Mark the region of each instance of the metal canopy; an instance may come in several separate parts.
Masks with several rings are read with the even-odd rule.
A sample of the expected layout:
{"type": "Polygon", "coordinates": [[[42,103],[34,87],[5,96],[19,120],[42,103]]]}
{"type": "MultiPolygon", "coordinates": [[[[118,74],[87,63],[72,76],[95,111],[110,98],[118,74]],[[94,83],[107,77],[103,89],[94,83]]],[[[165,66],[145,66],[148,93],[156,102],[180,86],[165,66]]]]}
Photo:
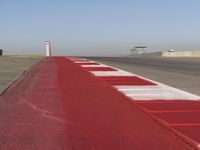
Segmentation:
{"type": "Polygon", "coordinates": [[[133,48],[141,49],[148,48],[145,46],[137,46],[133,48]]]}

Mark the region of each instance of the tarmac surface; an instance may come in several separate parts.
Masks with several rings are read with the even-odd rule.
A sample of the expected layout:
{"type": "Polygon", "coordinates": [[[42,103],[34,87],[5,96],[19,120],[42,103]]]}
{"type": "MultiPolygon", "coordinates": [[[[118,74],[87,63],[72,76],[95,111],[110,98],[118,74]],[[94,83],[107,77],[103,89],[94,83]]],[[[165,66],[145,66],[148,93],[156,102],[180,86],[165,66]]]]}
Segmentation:
{"type": "Polygon", "coordinates": [[[91,58],[91,57],[88,59],[92,60],[108,65],[125,70],[132,73],[137,74],[155,81],[163,83],[182,90],[195,94],[200,96],[200,58],[180,58],[148,57],[133,57],[135,58],[123,57],[118,58],[116,57],[101,57],[91,58]]]}
{"type": "Polygon", "coordinates": [[[25,58],[7,57],[0,57],[0,94],[16,80],[18,79],[20,75],[22,75],[24,71],[25,71],[31,66],[37,62],[38,62],[38,59],[36,58],[25,58]]]}
{"type": "MultiPolygon", "coordinates": [[[[164,126],[154,118],[138,107],[138,105],[112,87],[104,79],[98,78],[91,74],[89,70],[102,70],[106,71],[111,70],[116,71],[111,68],[84,68],[79,64],[74,63],[71,59],[63,57],[53,57],[44,59],[35,65],[29,70],[3,94],[0,98],[0,149],[5,150],[9,150],[13,149],[18,150],[26,149],[33,150],[35,149],[40,150],[90,150],[144,150],[148,149],[151,150],[159,149],[166,150],[185,150],[194,149],[194,145],[189,142],[170,130],[167,126],[164,126]]],[[[135,81],[140,82],[145,85],[154,84],[143,79],[133,77],[131,82],[135,85],[135,81]]],[[[147,107],[155,106],[151,104],[147,107]]],[[[173,119],[167,115],[167,118],[173,119]]],[[[186,117],[183,115],[183,119],[186,117]]],[[[114,83],[119,83],[115,81],[114,83]]]]}

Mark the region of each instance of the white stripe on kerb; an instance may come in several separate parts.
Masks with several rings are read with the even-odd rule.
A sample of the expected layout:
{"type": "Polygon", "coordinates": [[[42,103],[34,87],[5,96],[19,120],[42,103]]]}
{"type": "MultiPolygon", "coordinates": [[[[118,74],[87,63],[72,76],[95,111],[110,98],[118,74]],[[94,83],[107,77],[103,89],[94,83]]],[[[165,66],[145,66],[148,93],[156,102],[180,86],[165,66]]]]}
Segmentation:
{"type": "Polygon", "coordinates": [[[84,61],[88,59],[79,59],[67,58],[73,61],[84,61]]]}
{"type": "Polygon", "coordinates": [[[126,71],[91,71],[91,73],[92,73],[96,76],[135,76],[133,74],[125,72],[126,71]]]}
{"type": "Polygon", "coordinates": [[[152,85],[148,86],[123,86],[119,85],[121,86],[115,86],[115,88],[116,88],[120,91],[133,91],[140,90],[138,91],[143,90],[141,91],[146,90],[151,90],[149,91],[156,90],[161,90],[161,87],[154,85],[153,87],[152,85]]]}
{"type": "Polygon", "coordinates": [[[99,64],[101,65],[80,65],[83,67],[87,67],[89,68],[92,67],[90,68],[95,67],[110,67],[105,65],[99,64]]]}
{"type": "Polygon", "coordinates": [[[162,89],[158,90],[159,89],[155,90],[152,90],[149,89],[145,90],[134,90],[130,91],[132,90],[126,91],[120,91],[126,94],[131,94],[129,95],[133,94],[131,95],[138,94],[144,94],[144,95],[148,94],[149,95],[153,93],[154,94],[166,94],[175,93],[175,92],[170,91],[172,90],[166,90],[162,89]]]}
{"type": "Polygon", "coordinates": [[[121,92],[127,96],[132,98],[136,100],[200,100],[200,97],[196,95],[176,89],[173,88],[168,86],[157,84],[159,85],[153,86],[115,86],[116,89],[121,92]]]}
{"type": "Polygon", "coordinates": [[[134,100],[139,100],[137,101],[142,100],[190,100],[196,101],[200,100],[195,98],[182,96],[170,94],[169,95],[159,94],[161,95],[157,94],[153,94],[153,93],[150,95],[135,95],[129,96],[131,95],[125,95],[128,97],[132,98],[134,100]]]}

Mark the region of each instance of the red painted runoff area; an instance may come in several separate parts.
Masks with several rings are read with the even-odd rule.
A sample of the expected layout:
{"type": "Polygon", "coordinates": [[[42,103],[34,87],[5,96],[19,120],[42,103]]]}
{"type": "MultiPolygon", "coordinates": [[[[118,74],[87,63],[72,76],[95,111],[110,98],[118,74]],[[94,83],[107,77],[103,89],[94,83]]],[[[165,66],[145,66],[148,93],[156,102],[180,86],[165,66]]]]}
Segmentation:
{"type": "Polygon", "coordinates": [[[144,102],[146,101],[138,102],[137,102],[141,107],[145,109],[145,111],[151,114],[162,122],[163,121],[170,127],[174,129],[184,135],[185,135],[196,142],[196,143],[200,143],[200,101],[173,100],[169,100],[167,101],[152,101],[144,102]]]}
{"type": "Polygon", "coordinates": [[[3,150],[148,150],[184,150],[195,149],[190,144],[166,128],[139,108],[126,97],[104,82],[93,76],[79,65],[64,57],[50,57],[44,59],[39,63],[35,65],[19,80],[4,93],[0,98],[0,149],[3,150]]]}
{"type": "Polygon", "coordinates": [[[155,83],[151,82],[136,76],[107,76],[109,77],[103,76],[105,77],[97,77],[107,82],[112,85],[125,85],[123,86],[130,85],[139,85],[143,86],[148,85],[156,85],[155,83]]]}

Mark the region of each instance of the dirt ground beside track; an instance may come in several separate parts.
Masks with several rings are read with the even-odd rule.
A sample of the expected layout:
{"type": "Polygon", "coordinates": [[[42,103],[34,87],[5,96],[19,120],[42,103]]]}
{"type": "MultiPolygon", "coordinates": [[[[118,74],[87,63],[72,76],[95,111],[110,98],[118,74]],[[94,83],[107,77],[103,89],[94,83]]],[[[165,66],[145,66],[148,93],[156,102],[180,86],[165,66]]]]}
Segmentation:
{"type": "Polygon", "coordinates": [[[0,57],[0,94],[10,85],[21,75],[22,75],[24,71],[25,71],[31,66],[37,62],[42,58],[40,57],[28,57],[22,56],[24,57],[16,56],[9,57],[11,56],[7,57],[0,57]]]}

